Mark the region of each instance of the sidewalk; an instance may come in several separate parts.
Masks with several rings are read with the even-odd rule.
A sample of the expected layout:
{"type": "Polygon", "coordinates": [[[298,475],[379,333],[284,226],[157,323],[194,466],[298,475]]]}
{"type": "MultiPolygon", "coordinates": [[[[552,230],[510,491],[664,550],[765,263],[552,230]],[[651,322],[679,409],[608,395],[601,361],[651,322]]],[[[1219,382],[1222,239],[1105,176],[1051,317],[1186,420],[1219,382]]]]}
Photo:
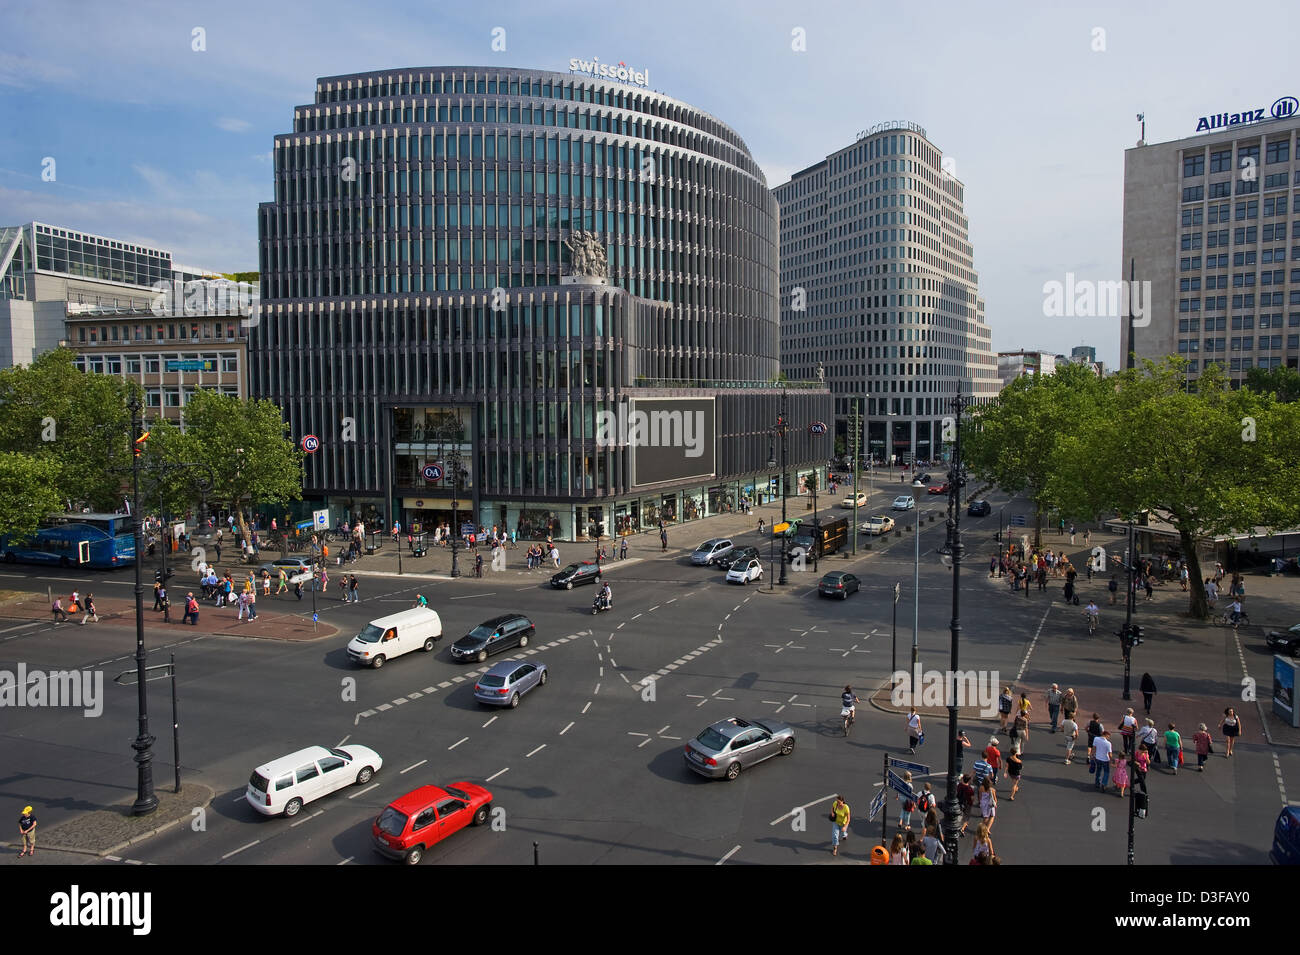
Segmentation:
{"type": "MultiPolygon", "coordinates": [[[[321,620],[313,631],[310,594],[305,591],[301,601],[294,598],[291,592],[280,597],[258,597],[256,620],[239,621],[233,608],[214,608],[211,602],[201,600],[198,625],[182,623],[184,593],[173,577],[173,592],[179,594],[172,602],[170,623],[164,622],[162,613],[152,610],[153,601],[151,588],[143,597],[145,634],[150,638],[173,637],[178,633],[190,633],[302,641],[331,638],[338,634],[338,628],[321,620]]],[[[117,632],[135,629],[134,598],[95,597],[99,622],[87,621],[85,628],[80,627],[83,613],[69,614],[69,620],[54,624],[45,593],[25,593],[0,605],[7,617],[48,622],[57,630],[72,628],[91,630],[103,628],[117,632]]],[[[61,594],[66,607],[68,594],[61,594]]]]}

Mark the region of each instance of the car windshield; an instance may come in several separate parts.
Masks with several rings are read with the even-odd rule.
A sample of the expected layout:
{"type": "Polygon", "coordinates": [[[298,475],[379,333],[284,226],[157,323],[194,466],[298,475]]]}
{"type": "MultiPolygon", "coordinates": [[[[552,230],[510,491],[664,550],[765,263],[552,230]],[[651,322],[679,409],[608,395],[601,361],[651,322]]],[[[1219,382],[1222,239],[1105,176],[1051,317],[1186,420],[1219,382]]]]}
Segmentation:
{"type": "Polygon", "coordinates": [[[405,829],[409,817],[405,814],[390,806],[383,811],[377,822],[378,828],[383,832],[393,836],[401,836],[405,829]]]}
{"type": "Polygon", "coordinates": [[[582,565],[578,564],[570,564],[563,569],[560,573],[563,574],[573,574],[580,570],[582,565]]]}
{"type": "Polygon", "coordinates": [[[364,630],[357,634],[357,639],[365,643],[375,643],[379,641],[384,631],[380,628],[370,623],[364,630]]]}
{"type": "Polygon", "coordinates": [[[505,685],[505,677],[501,675],[485,675],[480,679],[479,684],[486,687],[500,687],[505,685]]]}
{"type": "Polygon", "coordinates": [[[492,636],[495,630],[492,626],[486,625],[479,625],[463,638],[465,640],[474,641],[487,640],[492,636]]]}
{"type": "Polygon", "coordinates": [[[697,547],[697,551],[708,551],[712,549],[717,542],[713,540],[710,540],[703,543],[697,547]]]}
{"type": "Polygon", "coordinates": [[[726,748],[728,744],[728,738],[724,736],[716,730],[710,727],[697,736],[696,741],[700,743],[702,747],[714,751],[720,751],[726,748]]]}

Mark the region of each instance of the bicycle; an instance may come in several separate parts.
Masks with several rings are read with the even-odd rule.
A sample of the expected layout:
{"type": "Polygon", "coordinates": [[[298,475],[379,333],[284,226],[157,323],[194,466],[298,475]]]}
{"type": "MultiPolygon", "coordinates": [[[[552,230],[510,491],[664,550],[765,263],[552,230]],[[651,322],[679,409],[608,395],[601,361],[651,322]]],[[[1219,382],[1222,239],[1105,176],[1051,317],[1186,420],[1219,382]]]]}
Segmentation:
{"type": "Polygon", "coordinates": [[[844,707],[841,712],[842,720],[842,728],[845,736],[849,735],[850,728],[855,723],[855,707],[844,707]]]}
{"type": "Polygon", "coordinates": [[[1082,614],[1088,618],[1088,635],[1091,636],[1095,635],[1098,624],[1098,614],[1090,613],[1086,611],[1082,614]]]}
{"type": "Polygon", "coordinates": [[[1215,618],[1215,622],[1218,626],[1231,627],[1235,632],[1241,624],[1249,625],[1250,621],[1248,613],[1243,609],[1240,613],[1236,615],[1237,620],[1233,620],[1234,615],[1231,610],[1226,611],[1215,618]]]}

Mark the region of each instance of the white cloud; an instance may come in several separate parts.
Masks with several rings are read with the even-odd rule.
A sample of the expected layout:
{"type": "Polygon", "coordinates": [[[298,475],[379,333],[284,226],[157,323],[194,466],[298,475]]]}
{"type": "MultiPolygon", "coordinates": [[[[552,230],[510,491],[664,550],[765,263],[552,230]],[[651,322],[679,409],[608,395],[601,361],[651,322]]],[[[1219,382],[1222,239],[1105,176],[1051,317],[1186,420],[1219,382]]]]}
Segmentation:
{"type": "Polygon", "coordinates": [[[36,58],[0,51],[0,86],[7,86],[28,89],[47,84],[70,84],[78,78],[76,72],[51,58],[36,58]]]}
{"type": "Polygon", "coordinates": [[[217,127],[228,132],[240,133],[245,132],[252,128],[252,124],[244,120],[230,117],[224,117],[216,121],[217,127]]]}

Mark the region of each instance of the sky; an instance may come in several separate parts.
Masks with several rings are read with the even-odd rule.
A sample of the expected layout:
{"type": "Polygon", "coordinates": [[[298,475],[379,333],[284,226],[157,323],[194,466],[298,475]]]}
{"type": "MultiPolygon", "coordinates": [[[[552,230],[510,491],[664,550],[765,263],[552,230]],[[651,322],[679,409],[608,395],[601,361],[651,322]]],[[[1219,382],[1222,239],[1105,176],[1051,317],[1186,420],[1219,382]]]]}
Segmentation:
{"type": "Polygon", "coordinates": [[[311,103],[317,77],[371,70],[449,65],[511,66],[566,71],[570,56],[649,68],[653,88],[715,115],[741,135],[773,187],[852,141],[859,131],[887,120],[921,124],[964,182],[976,266],[995,350],[1034,349],[1067,353],[1073,345],[1092,344],[1107,366],[1119,363],[1119,320],[1044,317],[1044,283],[1121,278],[1123,153],[1139,139],[1136,113],[1145,112],[1148,143],[1192,136],[1200,115],[1268,105],[1300,90],[1293,54],[1300,10],[1291,0],[1262,0],[1239,9],[1212,2],[1003,3],[745,2],[714,0],[603,3],[290,0],[201,2],[182,0],[5,0],[0,47],[0,226],[36,220],[170,250],[176,262],[230,272],[257,269],[256,203],[272,198],[272,137],[291,131],[293,106],[311,103]]]}

